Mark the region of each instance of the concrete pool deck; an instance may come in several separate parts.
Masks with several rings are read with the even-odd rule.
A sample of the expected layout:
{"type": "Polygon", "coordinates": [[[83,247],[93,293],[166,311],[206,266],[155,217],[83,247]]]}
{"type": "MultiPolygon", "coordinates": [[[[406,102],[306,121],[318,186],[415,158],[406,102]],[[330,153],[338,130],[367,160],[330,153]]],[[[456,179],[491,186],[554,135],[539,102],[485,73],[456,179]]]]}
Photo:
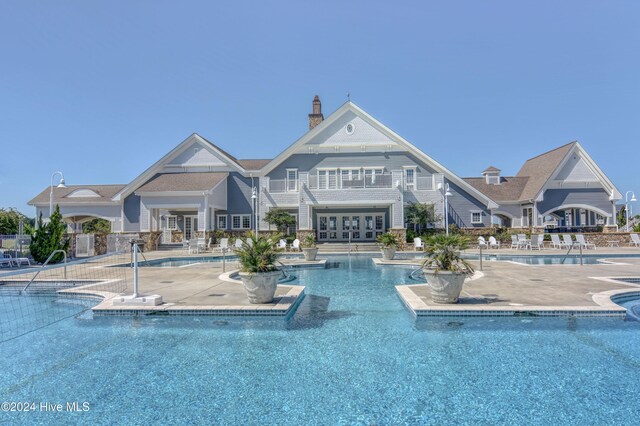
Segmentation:
{"type": "MultiPolygon", "coordinates": [[[[623,258],[616,260],[617,264],[579,265],[526,265],[509,262],[484,260],[482,274],[464,286],[460,304],[438,305],[431,302],[427,284],[401,285],[396,287],[400,298],[415,316],[501,315],[591,315],[624,316],[627,310],[612,302],[610,297],[636,291],[640,296],[640,286],[612,280],[612,277],[640,277],[640,258],[623,258]]],[[[117,294],[82,286],[60,291],[66,293],[93,295],[104,299],[92,309],[99,315],[144,315],[148,314],[185,315],[255,315],[286,316],[293,312],[304,296],[304,286],[280,284],[273,304],[253,305],[249,303],[243,287],[238,281],[223,275],[221,262],[212,262],[171,268],[150,266],[139,268],[140,293],[147,295],[158,294],[163,297],[163,305],[145,307],[113,306],[113,298],[133,292],[132,268],[127,268],[119,274],[126,277],[126,289],[117,294]]],[[[144,252],[146,260],[218,256],[210,253],[190,255],[181,250],[144,252]]],[[[484,255],[514,255],[535,256],[562,255],[565,251],[553,250],[534,251],[501,249],[497,250],[483,250],[484,255]]],[[[640,249],[632,247],[616,247],[585,251],[585,255],[640,255],[640,249]]],[[[301,257],[282,259],[283,263],[297,267],[322,267],[326,257],[339,253],[320,253],[318,262],[305,262],[301,257]]],[[[375,257],[372,261],[379,265],[419,266],[421,259],[385,261],[375,257]]],[[[27,280],[33,276],[34,269],[14,272],[11,279],[27,280]]],[[[227,259],[226,272],[237,269],[237,262],[227,259]]],[[[415,251],[397,253],[403,257],[415,256],[415,251]]],[[[478,254],[478,250],[467,250],[468,255],[478,254]]],[[[83,267],[94,265],[94,261],[89,260],[83,267]]],[[[74,266],[69,266],[69,273],[73,275],[74,266]]],[[[474,266],[479,269],[478,260],[473,260],[474,266]]],[[[55,269],[47,277],[54,276],[55,269]]],[[[102,264],[96,268],[106,267],[102,264]]]]}
{"type": "MultiPolygon", "coordinates": [[[[640,278],[640,258],[621,257],[616,259],[607,259],[610,263],[583,265],[530,265],[507,261],[484,260],[481,272],[478,259],[471,261],[479,274],[466,281],[458,304],[437,304],[432,301],[427,284],[402,285],[396,286],[400,298],[415,316],[493,316],[516,315],[561,316],[626,316],[626,309],[613,302],[611,298],[635,294],[640,296],[640,285],[617,281],[612,278],[640,278]]],[[[483,250],[483,255],[513,256],[536,256],[563,255],[565,251],[555,250],[532,251],[503,249],[499,250],[483,250]]],[[[640,255],[638,248],[619,247],[585,251],[584,255],[640,255]]],[[[417,259],[409,262],[400,260],[387,262],[378,260],[376,264],[410,264],[415,266],[420,263],[417,259]]],[[[478,254],[478,250],[468,250],[468,254],[478,254]]]]}

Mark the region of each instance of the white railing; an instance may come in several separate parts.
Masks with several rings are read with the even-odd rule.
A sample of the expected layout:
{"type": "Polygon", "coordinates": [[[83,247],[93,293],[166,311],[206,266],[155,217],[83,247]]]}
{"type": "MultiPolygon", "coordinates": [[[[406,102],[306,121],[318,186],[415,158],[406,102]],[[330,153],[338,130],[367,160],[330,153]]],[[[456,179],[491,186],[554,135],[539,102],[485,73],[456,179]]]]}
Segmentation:
{"type": "Polygon", "coordinates": [[[432,176],[424,177],[417,176],[417,190],[433,190],[433,181],[432,176]]]}
{"type": "Polygon", "coordinates": [[[269,183],[269,192],[274,193],[279,193],[286,192],[286,180],[270,180],[269,183]]]}
{"type": "Polygon", "coordinates": [[[339,189],[358,189],[393,188],[393,179],[391,173],[386,173],[384,174],[368,175],[361,177],[358,179],[350,179],[341,175],[325,176],[309,175],[309,188],[313,190],[324,189],[328,189],[332,190],[339,189]]]}

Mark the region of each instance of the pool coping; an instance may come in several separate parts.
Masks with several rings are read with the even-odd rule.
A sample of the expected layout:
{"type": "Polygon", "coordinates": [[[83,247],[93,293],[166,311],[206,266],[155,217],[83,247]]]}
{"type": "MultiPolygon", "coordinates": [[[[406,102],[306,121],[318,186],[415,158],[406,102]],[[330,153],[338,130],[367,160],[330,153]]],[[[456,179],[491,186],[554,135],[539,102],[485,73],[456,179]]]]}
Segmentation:
{"type": "Polygon", "coordinates": [[[285,294],[276,298],[277,302],[270,304],[213,306],[209,305],[177,305],[171,302],[155,306],[114,306],[112,300],[122,295],[110,292],[78,288],[61,290],[57,293],[68,295],[76,295],[98,297],[102,298],[101,302],[92,308],[94,315],[114,316],[167,315],[188,315],[251,316],[274,316],[285,317],[294,311],[304,297],[304,286],[292,285],[282,285],[291,288],[285,294]]]}
{"type": "Polygon", "coordinates": [[[451,316],[534,316],[557,317],[575,316],[588,317],[616,317],[625,318],[627,314],[627,309],[615,303],[615,301],[640,295],[640,290],[637,286],[633,289],[620,289],[601,292],[593,295],[592,299],[599,306],[551,306],[537,305],[509,306],[466,305],[452,304],[432,305],[428,304],[411,289],[418,287],[426,287],[427,283],[422,284],[396,285],[396,290],[401,300],[414,317],[451,316]]]}

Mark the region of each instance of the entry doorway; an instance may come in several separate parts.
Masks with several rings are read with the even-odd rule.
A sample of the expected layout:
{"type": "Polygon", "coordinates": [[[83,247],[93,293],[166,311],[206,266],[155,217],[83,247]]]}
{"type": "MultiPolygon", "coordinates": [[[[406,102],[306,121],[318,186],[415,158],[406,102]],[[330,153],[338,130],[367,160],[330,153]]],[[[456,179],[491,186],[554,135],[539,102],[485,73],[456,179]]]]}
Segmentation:
{"type": "Polygon", "coordinates": [[[198,216],[184,216],[184,236],[186,240],[189,240],[197,237],[198,227],[198,216]]]}
{"type": "Polygon", "coordinates": [[[333,242],[356,241],[375,241],[378,236],[385,232],[385,215],[380,213],[352,213],[350,214],[318,214],[317,217],[318,242],[333,242]]]}

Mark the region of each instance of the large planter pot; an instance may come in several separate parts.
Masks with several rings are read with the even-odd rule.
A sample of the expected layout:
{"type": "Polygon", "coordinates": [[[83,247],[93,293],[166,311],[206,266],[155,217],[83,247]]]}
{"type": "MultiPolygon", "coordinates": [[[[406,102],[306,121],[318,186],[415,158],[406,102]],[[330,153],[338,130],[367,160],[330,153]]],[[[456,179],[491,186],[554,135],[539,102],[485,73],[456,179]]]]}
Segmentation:
{"type": "Polygon", "coordinates": [[[435,270],[425,269],[423,271],[430,289],[433,302],[442,304],[457,303],[465,280],[467,276],[466,274],[458,272],[440,271],[435,274],[435,270]]]}
{"type": "Polygon", "coordinates": [[[385,248],[381,248],[382,256],[383,256],[383,260],[393,260],[394,257],[396,252],[396,248],[394,247],[387,247],[385,248]]]}
{"type": "Polygon", "coordinates": [[[318,248],[302,248],[305,260],[309,261],[313,261],[316,260],[317,252],[318,252],[318,248]]]}
{"type": "Polygon", "coordinates": [[[272,272],[254,273],[240,272],[239,274],[244,286],[250,303],[255,304],[263,304],[272,302],[276,291],[278,278],[282,275],[281,271],[274,271],[272,272]]]}

